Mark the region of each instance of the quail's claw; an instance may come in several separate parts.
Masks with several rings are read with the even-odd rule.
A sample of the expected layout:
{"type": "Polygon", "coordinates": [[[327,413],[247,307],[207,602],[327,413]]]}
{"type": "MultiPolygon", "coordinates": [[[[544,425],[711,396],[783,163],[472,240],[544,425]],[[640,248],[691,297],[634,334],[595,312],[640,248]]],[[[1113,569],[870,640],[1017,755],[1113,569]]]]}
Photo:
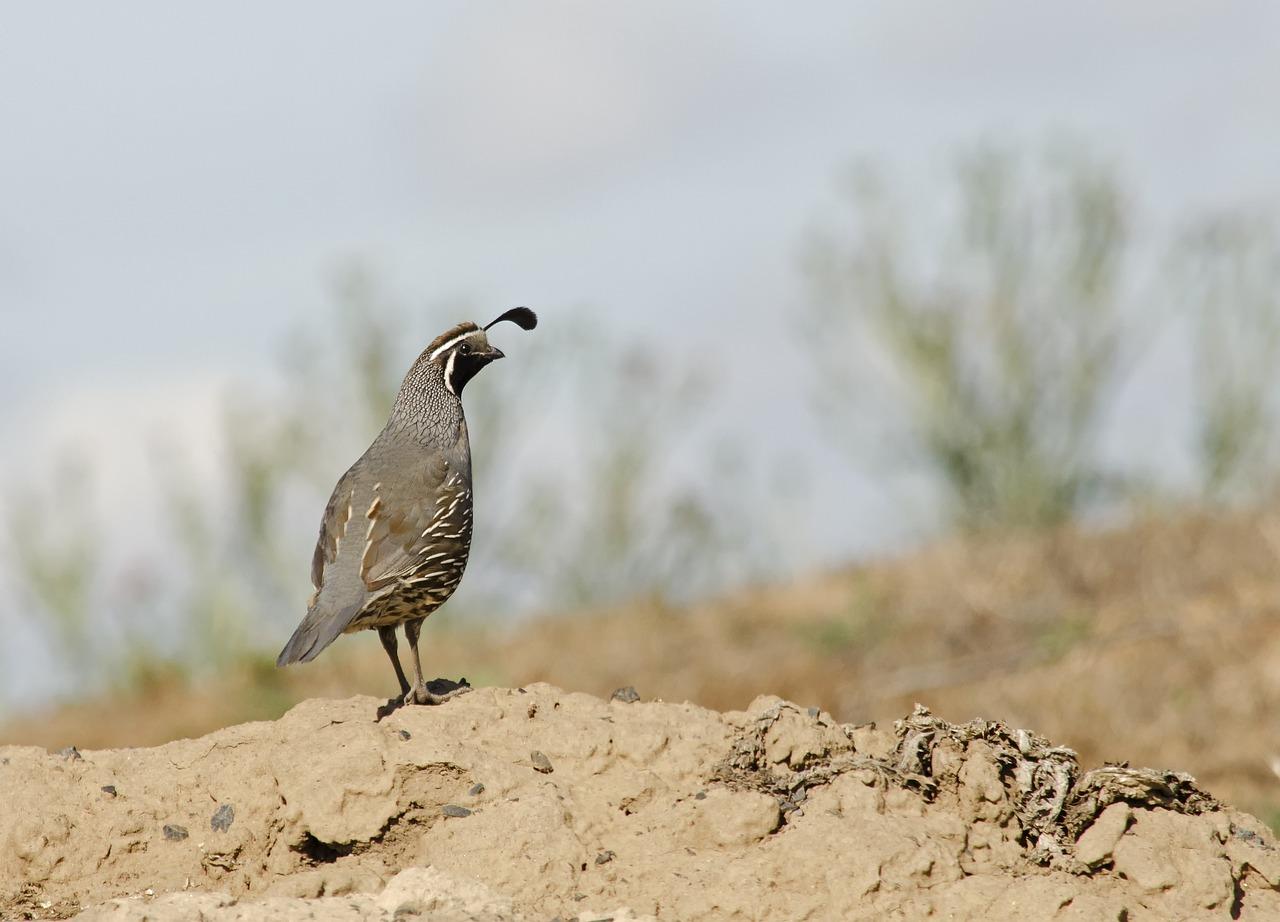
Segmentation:
{"type": "Polygon", "coordinates": [[[442,695],[434,693],[422,687],[417,687],[406,694],[402,700],[402,704],[437,705],[443,704],[453,698],[472,690],[470,687],[461,687],[442,695]]]}
{"type": "Polygon", "coordinates": [[[401,700],[404,705],[418,704],[423,705],[439,705],[473,690],[464,677],[457,683],[443,679],[437,679],[430,682],[418,684],[407,692],[401,700]]]}

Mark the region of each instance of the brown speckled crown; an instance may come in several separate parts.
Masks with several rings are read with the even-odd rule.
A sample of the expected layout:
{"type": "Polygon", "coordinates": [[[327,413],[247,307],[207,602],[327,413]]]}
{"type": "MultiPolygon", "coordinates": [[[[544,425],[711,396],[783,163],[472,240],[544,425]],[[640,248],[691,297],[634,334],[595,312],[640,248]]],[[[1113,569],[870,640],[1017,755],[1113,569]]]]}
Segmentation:
{"type": "Polygon", "coordinates": [[[465,321],[458,324],[436,337],[426,348],[424,352],[429,355],[438,348],[453,339],[470,332],[478,331],[479,329],[475,323],[469,321],[465,321]]]}

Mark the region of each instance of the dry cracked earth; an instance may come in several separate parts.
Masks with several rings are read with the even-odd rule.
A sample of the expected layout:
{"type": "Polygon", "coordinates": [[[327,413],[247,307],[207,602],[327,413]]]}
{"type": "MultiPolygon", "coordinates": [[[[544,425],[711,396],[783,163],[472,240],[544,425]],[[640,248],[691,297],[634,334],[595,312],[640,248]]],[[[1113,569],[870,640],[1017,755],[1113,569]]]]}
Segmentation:
{"type": "Polygon", "coordinates": [[[376,699],[308,700],[273,722],[250,723],[152,748],[53,752],[33,747],[0,748],[0,918],[123,920],[383,919],[387,920],[750,919],[1150,920],[1280,918],[1280,849],[1262,822],[1217,802],[1183,774],[1111,765],[1082,774],[1074,753],[1026,731],[983,720],[953,726],[921,708],[891,727],[840,725],[827,713],[762,696],[745,711],[721,713],[686,704],[598,698],[537,684],[524,689],[483,688],[436,708],[402,708],[379,720],[376,699]]]}

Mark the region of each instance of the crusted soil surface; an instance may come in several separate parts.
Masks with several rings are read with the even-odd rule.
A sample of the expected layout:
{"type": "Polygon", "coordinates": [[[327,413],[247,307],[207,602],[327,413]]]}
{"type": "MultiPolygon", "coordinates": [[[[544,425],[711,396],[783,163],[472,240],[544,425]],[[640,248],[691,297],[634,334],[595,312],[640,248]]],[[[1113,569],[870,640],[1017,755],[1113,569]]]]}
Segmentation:
{"type": "Polygon", "coordinates": [[[1183,773],[1111,766],[1081,773],[1074,753],[1024,730],[985,720],[953,725],[920,708],[891,727],[841,725],[825,712],[762,696],[745,711],[721,713],[686,704],[596,698],[537,684],[526,689],[482,688],[439,707],[403,708],[378,721],[379,699],[308,700],[273,722],[250,723],[148,749],[49,752],[35,747],[0,748],[0,919],[81,917],[108,920],[392,919],[462,920],[709,919],[1280,919],[1280,851],[1264,823],[1216,802],[1183,773]]]}

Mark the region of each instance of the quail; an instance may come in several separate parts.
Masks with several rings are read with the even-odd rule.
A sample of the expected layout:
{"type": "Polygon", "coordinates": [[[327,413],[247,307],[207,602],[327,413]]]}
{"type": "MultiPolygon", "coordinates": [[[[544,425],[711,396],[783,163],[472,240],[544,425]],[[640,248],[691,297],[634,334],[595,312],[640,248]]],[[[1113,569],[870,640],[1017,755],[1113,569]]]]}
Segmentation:
{"type": "Polygon", "coordinates": [[[526,331],[536,327],[536,314],[525,307],[510,309],[483,328],[464,321],[441,334],[417,357],[399,389],[388,422],[366,451],[339,480],[324,511],[310,575],[315,588],[305,616],[277,658],[277,666],[311,661],[341,634],[375,628],[393,665],[404,703],[440,704],[467,686],[440,695],[430,690],[422,675],[418,644],[422,622],[451,596],[463,576],[472,537],[473,500],[469,439],[461,401],[464,385],[484,367],[504,355],[487,341],[487,331],[501,321],[512,321],[526,331]],[[414,683],[409,685],[397,653],[396,627],[401,623],[412,652],[414,683]]]}

